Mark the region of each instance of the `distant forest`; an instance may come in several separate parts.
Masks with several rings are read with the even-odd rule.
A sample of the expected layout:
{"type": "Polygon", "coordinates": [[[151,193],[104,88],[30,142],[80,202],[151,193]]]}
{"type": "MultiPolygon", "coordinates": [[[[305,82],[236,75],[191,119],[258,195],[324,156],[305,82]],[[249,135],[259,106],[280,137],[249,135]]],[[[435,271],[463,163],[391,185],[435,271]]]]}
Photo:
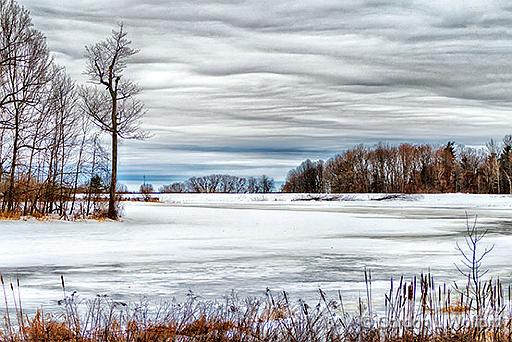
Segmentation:
{"type": "MultiPolygon", "coordinates": [[[[274,179],[265,175],[258,177],[241,177],[229,175],[213,174],[212,175],[199,177],[192,177],[184,182],[177,182],[160,187],[158,191],[162,193],[248,193],[268,193],[274,191],[274,179]]],[[[140,189],[140,193],[149,193],[154,191],[153,186],[149,184],[143,184],[140,189]]]]}
{"type": "Polygon", "coordinates": [[[382,143],[370,148],[360,145],[346,151],[326,161],[316,161],[306,160],[299,166],[289,172],[285,183],[282,188],[282,192],[305,193],[450,193],[457,192],[483,194],[512,194],[512,135],[504,138],[501,144],[492,140],[483,148],[479,149],[457,146],[452,140],[444,146],[402,144],[398,146],[393,146],[382,143]]]}

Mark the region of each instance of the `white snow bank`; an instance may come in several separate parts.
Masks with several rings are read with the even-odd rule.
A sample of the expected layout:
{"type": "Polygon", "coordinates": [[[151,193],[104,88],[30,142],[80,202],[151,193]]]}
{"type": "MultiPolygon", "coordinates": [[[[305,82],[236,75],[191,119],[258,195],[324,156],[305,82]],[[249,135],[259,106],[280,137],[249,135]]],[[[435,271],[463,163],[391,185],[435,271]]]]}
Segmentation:
{"type": "Polygon", "coordinates": [[[426,207],[439,208],[439,207],[472,209],[473,208],[512,208],[512,195],[463,194],[462,193],[446,194],[281,194],[190,194],[158,194],[154,196],[159,198],[163,202],[173,204],[256,204],[260,203],[267,204],[270,202],[289,203],[298,203],[306,205],[319,206],[347,206],[352,205],[359,206],[361,205],[373,207],[398,207],[402,206],[415,207],[426,207]]]}

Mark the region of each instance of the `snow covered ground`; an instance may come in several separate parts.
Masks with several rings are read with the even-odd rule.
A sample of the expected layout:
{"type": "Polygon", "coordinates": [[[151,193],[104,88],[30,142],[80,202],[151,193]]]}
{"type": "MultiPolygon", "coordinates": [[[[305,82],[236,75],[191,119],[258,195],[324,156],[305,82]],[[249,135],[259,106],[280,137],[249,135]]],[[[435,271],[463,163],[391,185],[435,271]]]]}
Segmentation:
{"type": "Polygon", "coordinates": [[[478,216],[479,226],[490,231],[486,241],[497,245],[486,261],[492,276],[499,276],[508,282],[511,278],[512,264],[512,196],[472,195],[413,195],[386,199],[384,195],[344,195],[334,201],[314,201],[315,195],[209,195],[177,194],[160,196],[163,203],[124,203],[125,216],[123,222],[0,222],[0,270],[8,280],[20,276],[22,287],[21,292],[25,308],[34,309],[42,305],[53,306],[61,298],[60,275],[64,275],[69,291],[77,290],[82,298],[105,293],[117,300],[136,301],[143,295],[155,300],[174,297],[182,298],[190,291],[207,298],[220,298],[234,289],[242,296],[251,295],[262,296],[267,287],[276,290],[286,289],[293,298],[317,299],[317,288],[322,288],[333,296],[340,289],[348,302],[364,293],[363,274],[365,266],[373,271],[375,298],[388,286],[390,277],[432,271],[439,280],[449,281],[460,279],[454,265],[460,259],[454,245],[462,239],[465,228],[465,213],[478,216]]]}

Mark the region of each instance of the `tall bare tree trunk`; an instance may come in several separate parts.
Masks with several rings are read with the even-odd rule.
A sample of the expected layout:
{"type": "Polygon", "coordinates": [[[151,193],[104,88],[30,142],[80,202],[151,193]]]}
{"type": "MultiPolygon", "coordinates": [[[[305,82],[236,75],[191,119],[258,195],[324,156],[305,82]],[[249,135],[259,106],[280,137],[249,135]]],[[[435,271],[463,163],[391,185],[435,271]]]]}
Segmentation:
{"type": "Polygon", "coordinates": [[[15,116],[15,121],[14,138],[12,152],[12,158],[10,174],[8,191],[7,192],[7,197],[6,201],[7,205],[7,211],[13,211],[15,206],[14,207],[15,195],[15,185],[16,167],[18,162],[17,158],[18,154],[19,136],[19,117],[17,112],[15,116]]]}
{"type": "Polygon", "coordinates": [[[111,180],[110,185],[109,198],[108,217],[113,220],[118,220],[118,215],[116,207],[116,198],[117,176],[117,150],[118,146],[117,117],[117,96],[116,92],[111,92],[112,100],[112,144],[111,167],[111,180]]]}
{"type": "Polygon", "coordinates": [[[95,147],[96,149],[96,142],[93,149],[93,155],[92,159],[91,172],[90,176],[88,189],[87,200],[86,216],[89,216],[90,212],[91,199],[92,195],[92,190],[91,183],[92,179],[95,174],[96,170],[96,152],[95,147]]]}
{"type": "Polygon", "coordinates": [[[70,215],[73,215],[75,206],[77,191],[79,178],[80,170],[82,166],[82,161],[84,148],[87,136],[87,133],[85,129],[84,129],[80,146],[77,163],[76,165],[75,174],[73,185],[73,193],[71,206],[70,211],[70,215]]]}
{"type": "Polygon", "coordinates": [[[36,149],[35,148],[38,135],[39,126],[37,126],[32,142],[32,147],[30,154],[29,163],[27,173],[27,190],[30,194],[30,196],[27,193],[24,204],[23,215],[28,215],[29,199],[33,190],[31,189],[32,175],[32,170],[34,157],[36,149]]]}

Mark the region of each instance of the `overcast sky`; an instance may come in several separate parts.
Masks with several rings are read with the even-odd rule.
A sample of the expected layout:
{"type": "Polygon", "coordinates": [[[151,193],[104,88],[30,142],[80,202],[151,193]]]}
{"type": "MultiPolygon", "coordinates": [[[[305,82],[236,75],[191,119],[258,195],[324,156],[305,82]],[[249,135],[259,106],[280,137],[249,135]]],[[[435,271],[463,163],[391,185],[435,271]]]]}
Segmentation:
{"type": "Polygon", "coordinates": [[[36,27],[45,33],[55,57],[79,82],[83,82],[84,46],[102,40],[120,19],[124,22],[135,47],[141,49],[128,73],[144,89],[141,96],[149,111],[143,126],[154,135],[149,141],[124,143],[122,147],[121,181],[139,185],[143,175],[158,184],[190,176],[221,172],[240,175],[269,174],[277,179],[284,179],[287,171],[305,158],[324,159],[355,144],[414,142],[445,143],[449,138],[468,145],[478,145],[512,132],[511,100],[512,96],[512,3],[507,0],[267,0],[109,0],[18,0],[31,10],[36,27]]]}

